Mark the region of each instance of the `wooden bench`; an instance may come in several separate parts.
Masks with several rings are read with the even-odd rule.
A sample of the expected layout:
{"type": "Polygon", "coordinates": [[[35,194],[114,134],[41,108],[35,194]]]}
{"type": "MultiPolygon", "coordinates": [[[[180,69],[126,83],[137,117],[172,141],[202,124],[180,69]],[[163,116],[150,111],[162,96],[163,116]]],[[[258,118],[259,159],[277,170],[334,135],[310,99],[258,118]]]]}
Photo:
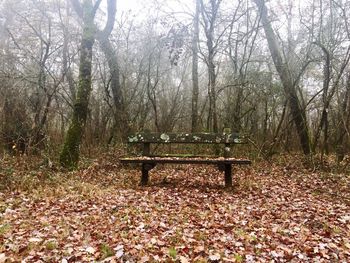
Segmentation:
{"type": "Polygon", "coordinates": [[[251,164],[251,161],[247,159],[237,159],[231,157],[231,149],[234,144],[242,144],[248,142],[245,138],[236,133],[224,133],[220,134],[208,133],[150,133],[145,132],[128,136],[128,144],[138,144],[142,145],[142,156],[127,156],[120,159],[121,163],[138,163],[142,165],[141,184],[143,186],[148,184],[149,177],[148,172],[156,166],[157,163],[162,164],[166,163],[173,164],[208,164],[217,165],[220,171],[224,171],[225,177],[225,187],[232,187],[232,165],[246,165],[251,164]],[[151,144],[159,145],[160,144],[206,144],[217,145],[217,151],[219,145],[225,146],[221,150],[222,154],[213,156],[179,155],[168,154],[159,156],[157,155],[151,154],[151,144]]]}

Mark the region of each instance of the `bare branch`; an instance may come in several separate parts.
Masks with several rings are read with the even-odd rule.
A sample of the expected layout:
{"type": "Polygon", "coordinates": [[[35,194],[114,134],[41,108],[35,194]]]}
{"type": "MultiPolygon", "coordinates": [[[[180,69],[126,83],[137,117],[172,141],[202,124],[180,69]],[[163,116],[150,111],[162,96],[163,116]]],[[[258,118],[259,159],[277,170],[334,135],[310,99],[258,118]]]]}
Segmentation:
{"type": "Polygon", "coordinates": [[[98,38],[101,39],[107,39],[108,37],[111,33],[113,29],[116,15],[116,0],[108,0],[108,4],[107,8],[108,10],[108,14],[107,21],[105,27],[101,32],[99,29],[98,34],[98,38]]]}
{"type": "Polygon", "coordinates": [[[97,1],[94,6],[92,12],[92,16],[94,17],[102,1],[103,0],[97,0],[97,1]]]}
{"type": "Polygon", "coordinates": [[[80,2],[78,1],[80,0],[71,0],[71,2],[76,12],[81,19],[83,16],[83,9],[80,2]]]}

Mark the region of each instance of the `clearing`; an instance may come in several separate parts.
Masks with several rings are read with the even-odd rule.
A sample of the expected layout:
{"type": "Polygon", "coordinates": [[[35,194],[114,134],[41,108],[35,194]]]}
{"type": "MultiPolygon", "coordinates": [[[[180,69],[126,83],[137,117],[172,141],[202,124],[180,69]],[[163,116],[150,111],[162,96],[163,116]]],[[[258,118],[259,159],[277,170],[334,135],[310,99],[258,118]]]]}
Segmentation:
{"type": "Polygon", "coordinates": [[[290,262],[350,262],[350,177],[344,173],[334,173],[302,168],[301,161],[296,157],[288,157],[279,163],[258,162],[250,167],[238,167],[233,174],[234,187],[231,191],[223,189],[224,177],[215,167],[191,165],[185,166],[160,165],[150,172],[151,184],[147,187],[138,187],[140,169],[122,167],[112,154],[107,154],[78,171],[66,173],[40,165],[28,158],[4,158],[0,168],[1,184],[8,186],[0,194],[0,262],[78,262],[104,261],[109,262],[148,262],[161,261],[194,262],[290,262]]]}

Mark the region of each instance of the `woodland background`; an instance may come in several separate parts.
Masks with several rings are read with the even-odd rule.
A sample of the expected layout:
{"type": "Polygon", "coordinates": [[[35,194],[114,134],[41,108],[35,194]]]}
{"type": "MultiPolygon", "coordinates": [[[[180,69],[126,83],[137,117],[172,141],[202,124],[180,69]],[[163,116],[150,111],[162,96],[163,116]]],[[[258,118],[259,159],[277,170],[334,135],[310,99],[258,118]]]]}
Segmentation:
{"type": "MultiPolygon", "coordinates": [[[[350,53],[349,10],[350,2],[341,0],[317,1],[264,1],[228,1],[216,0],[187,2],[189,1],[146,1],[132,10],[118,10],[112,25],[107,46],[96,40],[93,48],[92,71],[92,85],[82,148],[85,153],[121,143],[127,133],[147,129],[160,132],[181,131],[206,131],[221,132],[224,126],[248,135],[256,147],[257,153],[267,158],[278,152],[303,150],[304,154],[337,152],[341,161],[349,145],[350,101],[350,84],[349,63],[350,53]]],[[[56,157],[63,144],[65,135],[72,117],[78,86],[80,47],[84,22],[74,8],[74,1],[52,0],[45,1],[33,0],[2,0],[0,14],[0,91],[1,147],[4,151],[26,153],[43,153],[56,157]]],[[[103,28],[108,12],[106,3],[98,0],[96,6],[102,2],[93,21],[98,28],[103,28]]]]}

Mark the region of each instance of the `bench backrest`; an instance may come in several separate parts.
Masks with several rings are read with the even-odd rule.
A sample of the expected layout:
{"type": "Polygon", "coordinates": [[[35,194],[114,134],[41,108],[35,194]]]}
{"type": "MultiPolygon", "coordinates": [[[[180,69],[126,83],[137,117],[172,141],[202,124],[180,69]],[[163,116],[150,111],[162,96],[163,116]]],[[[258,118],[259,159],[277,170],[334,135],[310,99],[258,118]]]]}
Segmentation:
{"type": "Polygon", "coordinates": [[[234,144],[243,144],[248,142],[247,138],[241,136],[237,133],[220,133],[222,134],[214,133],[158,133],[142,132],[144,133],[139,133],[128,136],[128,143],[133,144],[143,144],[143,156],[150,156],[150,145],[153,144],[215,144],[213,145],[224,144],[224,152],[223,157],[230,157],[230,146],[234,144]]]}
{"type": "Polygon", "coordinates": [[[184,143],[213,144],[238,144],[247,143],[247,139],[244,137],[240,137],[238,133],[230,133],[226,134],[224,133],[220,134],[210,133],[137,133],[139,134],[128,135],[128,143],[166,143],[164,144],[173,143],[184,143]]]}

